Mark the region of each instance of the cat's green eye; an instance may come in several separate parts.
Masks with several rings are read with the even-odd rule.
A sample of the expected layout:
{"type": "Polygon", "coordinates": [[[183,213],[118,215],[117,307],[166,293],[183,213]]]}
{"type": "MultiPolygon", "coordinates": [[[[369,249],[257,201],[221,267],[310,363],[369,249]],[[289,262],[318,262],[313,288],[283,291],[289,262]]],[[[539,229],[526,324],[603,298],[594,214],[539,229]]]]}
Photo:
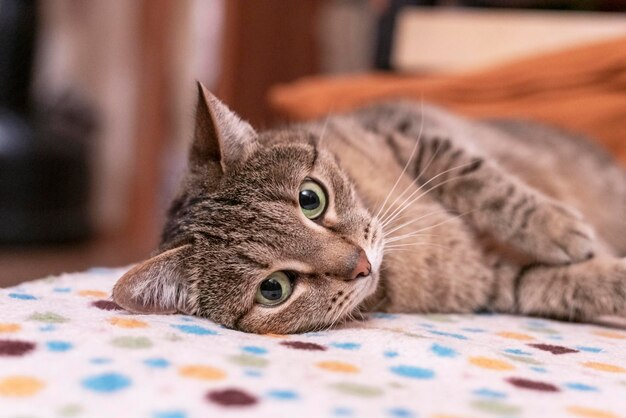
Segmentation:
{"type": "Polygon", "coordinates": [[[299,191],[299,204],[302,211],[305,216],[310,219],[317,219],[323,214],[326,207],[327,201],[326,194],[320,185],[311,180],[306,180],[301,185],[299,191]]]}
{"type": "Polygon", "coordinates": [[[269,276],[260,284],[256,294],[256,302],[264,305],[271,306],[279,304],[285,300],[290,296],[292,290],[292,286],[290,278],[286,273],[279,271],[273,273],[269,276]]]}

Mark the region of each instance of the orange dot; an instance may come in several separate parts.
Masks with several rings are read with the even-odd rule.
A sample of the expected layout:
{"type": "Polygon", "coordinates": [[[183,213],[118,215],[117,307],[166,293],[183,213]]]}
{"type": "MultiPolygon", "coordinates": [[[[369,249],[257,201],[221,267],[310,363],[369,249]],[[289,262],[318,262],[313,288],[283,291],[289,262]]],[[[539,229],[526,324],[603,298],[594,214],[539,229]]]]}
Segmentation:
{"type": "Polygon", "coordinates": [[[326,370],[334,372],[347,373],[356,373],[360,371],[360,369],[352,364],[342,362],[334,361],[325,361],[317,363],[318,367],[326,370]]]}
{"type": "Polygon", "coordinates": [[[600,331],[595,331],[593,332],[594,334],[608,338],[617,339],[626,339],[626,335],[622,333],[614,332],[615,331],[598,330],[600,331]]]}
{"type": "Polygon", "coordinates": [[[503,331],[496,334],[497,335],[505,338],[517,340],[534,340],[534,337],[533,337],[529,335],[520,333],[510,332],[503,331]]]}
{"type": "Polygon", "coordinates": [[[92,297],[107,297],[110,295],[106,292],[97,290],[83,290],[78,292],[79,296],[92,297]]]}
{"type": "Polygon", "coordinates": [[[581,364],[584,366],[597,370],[616,373],[622,373],[626,372],[626,369],[620,366],[605,363],[595,362],[586,362],[581,364]]]}
{"type": "Polygon", "coordinates": [[[613,413],[597,409],[578,406],[572,406],[567,408],[567,411],[572,414],[575,415],[586,418],[619,418],[619,416],[613,413]]]}
{"type": "Polygon", "coordinates": [[[487,369],[504,371],[507,370],[511,370],[515,369],[515,366],[507,362],[500,360],[491,358],[483,357],[470,357],[469,362],[474,365],[487,369]]]}
{"type": "Polygon", "coordinates": [[[20,331],[21,327],[19,324],[13,323],[0,323],[0,333],[7,333],[20,331]]]}
{"type": "Polygon", "coordinates": [[[286,336],[285,335],[270,333],[266,333],[268,334],[263,334],[264,336],[272,338],[286,338],[286,336]]]}
{"type": "Polygon", "coordinates": [[[45,386],[43,382],[35,378],[27,376],[11,376],[0,380],[0,396],[13,397],[24,397],[33,395],[40,391],[45,386]]]}
{"type": "Polygon", "coordinates": [[[223,370],[212,367],[199,365],[187,365],[189,366],[184,366],[179,369],[179,373],[181,376],[198,379],[205,380],[220,380],[225,378],[226,374],[223,370]]]}
{"type": "Polygon", "coordinates": [[[128,318],[113,317],[108,320],[112,325],[118,326],[124,328],[142,328],[149,327],[147,323],[136,319],[128,318]]]}

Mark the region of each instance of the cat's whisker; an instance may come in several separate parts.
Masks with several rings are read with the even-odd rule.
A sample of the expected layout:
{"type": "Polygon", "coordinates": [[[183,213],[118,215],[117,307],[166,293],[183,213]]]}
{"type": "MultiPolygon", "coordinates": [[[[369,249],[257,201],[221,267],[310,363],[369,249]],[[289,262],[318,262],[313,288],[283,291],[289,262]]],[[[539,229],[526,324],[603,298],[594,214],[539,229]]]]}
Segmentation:
{"type": "MultiPolygon", "coordinates": [[[[423,96],[420,102],[420,112],[422,116],[421,119],[420,128],[417,139],[410,155],[402,171],[380,207],[377,212],[375,216],[377,218],[385,215],[380,213],[385,206],[385,205],[399,183],[402,177],[408,168],[414,156],[416,151],[418,150],[424,125],[423,108],[423,96]]],[[[393,207],[393,205],[397,200],[391,203],[390,207],[393,207]]],[[[401,197],[406,191],[408,188],[402,192],[401,197]]],[[[387,209],[385,213],[389,210],[387,209]]]]}
{"type": "Polygon", "coordinates": [[[443,215],[447,214],[447,211],[433,211],[435,212],[430,212],[417,218],[410,219],[410,220],[398,226],[396,226],[389,230],[385,231],[384,232],[384,237],[387,238],[391,238],[391,234],[398,230],[399,230],[417,222],[425,218],[427,218],[434,215],[443,215]]]}
{"type": "MultiPolygon", "coordinates": [[[[428,162],[420,171],[414,179],[392,203],[382,216],[384,217],[390,208],[401,199],[404,195],[411,187],[419,182],[422,176],[430,166],[437,156],[440,150],[442,142],[440,142],[437,146],[435,151],[431,157],[428,162]]],[[[420,138],[416,141],[416,145],[418,145],[421,138],[421,127],[420,130],[420,138]]],[[[412,160],[413,155],[412,154],[407,162],[407,164],[412,160]]]]}
{"type": "Polygon", "coordinates": [[[388,225],[395,219],[403,213],[406,209],[410,207],[418,201],[425,195],[442,186],[449,182],[460,178],[460,176],[457,176],[447,179],[423,192],[415,198],[414,196],[425,188],[430,182],[434,180],[441,175],[447,174],[448,172],[460,167],[455,167],[445,171],[432,178],[425,183],[421,185],[414,191],[403,201],[401,205],[396,208],[387,218],[382,221],[382,225],[383,227],[388,225]]]}
{"type": "Polygon", "coordinates": [[[409,233],[387,241],[386,247],[387,247],[395,242],[401,241],[409,238],[418,237],[431,237],[431,235],[426,233],[409,233]]]}
{"type": "Polygon", "coordinates": [[[324,138],[329,122],[333,113],[333,107],[331,104],[331,106],[324,122],[321,133],[318,140],[317,146],[320,147],[324,138]]]}
{"type": "Polygon", "coordinates": [[[449,182],[460,178],[460,175],[447,179],[436,185],[430,188],[415,198],[413,198],[414,195],[422,190],[430,183],[443,175],[455,170],[470,166],[474,162],[469,162],[443,171],[434,176],[415,190],[402,203],[399,207],[394,210],[387,218],[383,220],[382,226],[384,227],[386,225],[400,213],[404,211],[408,207],[412,205],[425,195],[449,182]]]}
{"type": "Polygon", "coordinates": [[[441,222],[431,225],[427,226],[429,227],[422,228],[412,232],[413,233],[420,233],[434,228],[453,221],[469,214],[476,211],[476,209],[474,209],[458,215],[447,219],[441,222]]]}

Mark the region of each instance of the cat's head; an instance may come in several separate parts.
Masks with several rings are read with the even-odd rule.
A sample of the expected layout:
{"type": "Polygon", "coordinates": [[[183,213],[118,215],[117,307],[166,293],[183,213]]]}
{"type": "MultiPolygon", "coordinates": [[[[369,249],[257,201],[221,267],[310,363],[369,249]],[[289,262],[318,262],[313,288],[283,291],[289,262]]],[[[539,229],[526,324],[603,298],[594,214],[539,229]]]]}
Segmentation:
{"type": "Polygon", "coordinates": [[[291,333],[326,327],[351,315],[365,298],[374,292],[378,283],[383,241],[380,223],[366,210],[349,178],[338,165],[336,158],[319,143],[320,135],[309,130],[293,128],[258,134],[200,85],[194,140],[190,154],[189,169],[181,191],[171,207],[159,254],[133,268],[120,279],[113,291],[114,300],[129,311],[143,313],[167,313],[180,312],[207,317],[225,326],[251,332],[291,333]]]}

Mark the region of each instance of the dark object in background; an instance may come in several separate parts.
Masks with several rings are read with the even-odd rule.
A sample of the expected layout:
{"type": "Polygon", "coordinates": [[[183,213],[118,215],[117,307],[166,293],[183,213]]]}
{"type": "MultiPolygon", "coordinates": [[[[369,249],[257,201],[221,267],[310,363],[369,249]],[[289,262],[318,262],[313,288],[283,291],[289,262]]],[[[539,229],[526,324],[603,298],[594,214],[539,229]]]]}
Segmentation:
{"type": "Polygon", "coordinates": [[[626,1],[622,0],[587,0],[583,1],[579,0],[460,0],[458,5],[463,6],[485,8],[513,8],[530,9],[553,10],[582,11],[593,11],[616,12],[626,10],[626,1]]]}
{"type": "Polygon", "coordinates": [[[391,51],[393,43],[394,31],[398,14],[403,7],[410,6],[434,6],[438,2],[435,0],[389,0],[388,4],[385,10],[378,20],[376,47],[375,49],[374,68],[381,70],[392,70],[391,65],[391,51]]]}
{"type": "Polygon", "coordinates": [[[0,244],[34,244],[69,241],[86,237],[90,234],[89,195],[90,183],[88,138],[93,131],[94,123],[88,107],[75,98],[65,97],[49,104],[33,107],[29,99],[36,34],[36,2],[32,0],[0,0],[0,244]]]}

